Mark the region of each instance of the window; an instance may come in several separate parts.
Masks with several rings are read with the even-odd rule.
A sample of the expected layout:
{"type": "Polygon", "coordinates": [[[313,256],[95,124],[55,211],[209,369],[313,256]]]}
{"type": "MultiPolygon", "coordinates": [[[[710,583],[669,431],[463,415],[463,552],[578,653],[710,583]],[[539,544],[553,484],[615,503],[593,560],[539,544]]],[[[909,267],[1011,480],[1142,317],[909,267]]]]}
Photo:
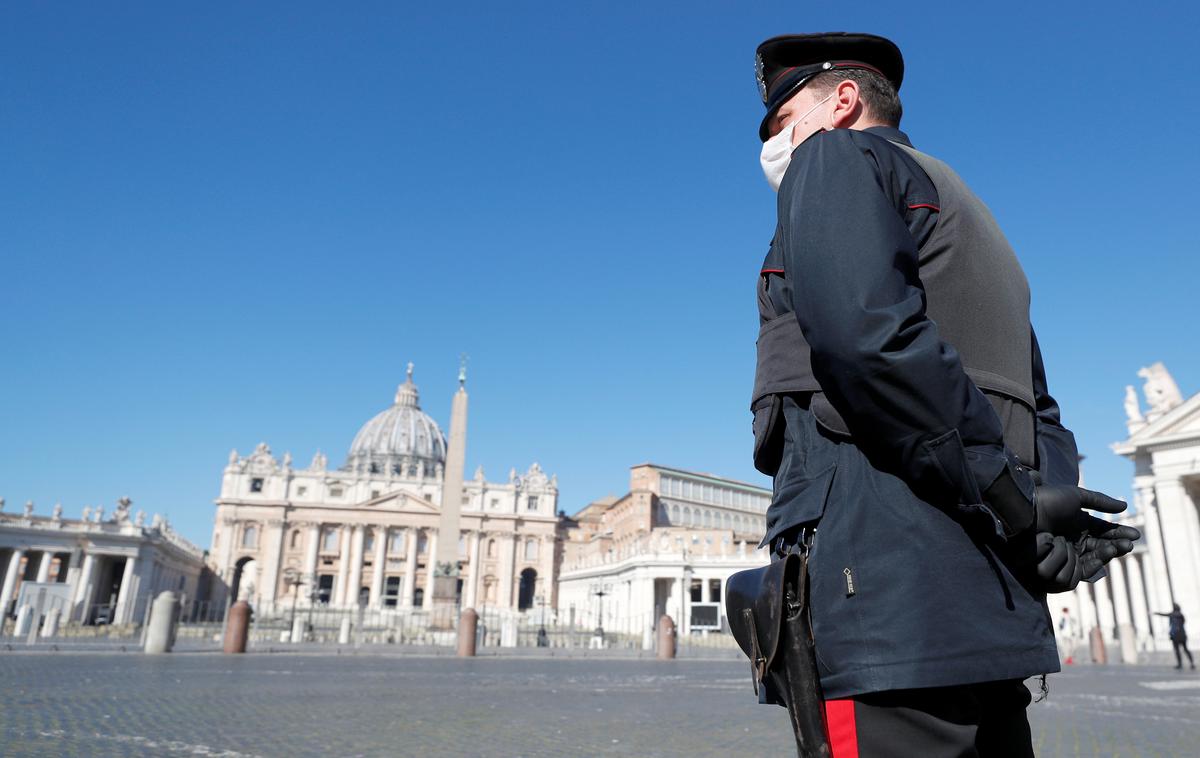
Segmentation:
{"type": "Polygon", "coordinates": [[[329,491],[330,498],[341,498],[343,495],[343,487],[331,487],[329,491]]]}
{"type": "Polygon", "coordinates": [[[401,577],[397,576],[390,576],[385,577],[384,604],[385,607],[397,607],[400,591],[401,577]]]}
{"type": "Polygon", "coordinates": [[[418,554],[423,555],[427,553],[428,547],[428,539],[426,533],[423,531],[418,534],[417,549],[418,554]]]}
{"type": "Polygon", "coordinates": [[[250,484],[250,491],[253,493],[261,493],[263,490],[264,481],[263,478],[252,478],[250,484]]]}
{"type": "Polygon", "coordinates": [[[399,530],[389,530],[388,535],[388,543],[387,552],[391,554],[403,554],[405,541],[403,532],[399,530]]]}
{"type": "Polygon", "coordinates": [[[458,542],[458,556],[466,556],[466,536],[461,533],[458,542]]]}
{"type": "Polygon", "coordinates": [[[330,527],[325,529],[322,538],[321,550],[324,552],[337,552],[338,548],[338,533],[337,529],[330,527]]]}
{"type": "Polygon", "coordinates": [[[256,547],[257,541],[257,526],[249,525],[244,528],[242,539],[242,548],[251,548],[256,547]]]}
{"type": "Polygon", "coordinates": [[[527,502],[527,511],[538,511],[538,496],[529,496],[527,502]]]}
{"type": "Polygon", "coordinates": [[[300,530],[293,530],[290,540],[290,549],[297,549],[300,545],[301,534],[300,530]]]}
{"type": "Polygon", "coordinates": [[[691,602],[702,602],[702,580],[692,580],[690,587],[690,598],[691,602]]]}
{"type": "Polygon", "coordinates": [[[375,463],[371,463],[369,467],[369,473],[374,474],[380,473],[379,465],[375,463]]]}
{"type": "Polygon", "coordinates": [[[370,498],[373,499],[378,498],[380,495],[380,490],[372,489],[374,490],[371,490],[370,498]]]}
{"type": "Polygon", "coordinates": [[[375,536],[374,530],[370,530],[365,533],[364,540],[364,546],[363,548],[364,552],[374,550],[375,536]]]}
{"type": "Polygon", "coordinates": [[[317,588],[318,594],[317,602],[321,605],[328,605],[332,596],[332,590],[334,582],[334,575],[330,574],[321,574],[318,578],[318,584],[317,588]]]}
{"type": "Polygon", "coordinates": [[[297,497],[304,497],[307,492],[307,486],[298,486],[297,491],[297,497]]]}
{"type": "Polygon", "coordinates": [[[461,500],[461,505],[469,505],[470,501],[470,494],[463,494],[461,500]]]}
{"type": "Polygon", "coordinates": [[[489,539],[486,550],[486,554],[488,558],[495,558],[497,554],[497,547],[495,539],[489,539]]]}
{"type": "Polygon", "coordinates": [[[536,539],[531,538],[526,540],[524,547],[524,556],[526,560],[536,560],[538,556],[538,545],[536,539]]]}
{"type": "Polygon", "coordinates": [[[490,507],[493,509],[498,509],[500,504],[499,498],[492,498],[490,501],[490,507]]]}
{"type": "Polygon", "coordinates": [[[427,492],[423,494],[423,496],[426,501],[432,501],[432,494],[427,492]]]}

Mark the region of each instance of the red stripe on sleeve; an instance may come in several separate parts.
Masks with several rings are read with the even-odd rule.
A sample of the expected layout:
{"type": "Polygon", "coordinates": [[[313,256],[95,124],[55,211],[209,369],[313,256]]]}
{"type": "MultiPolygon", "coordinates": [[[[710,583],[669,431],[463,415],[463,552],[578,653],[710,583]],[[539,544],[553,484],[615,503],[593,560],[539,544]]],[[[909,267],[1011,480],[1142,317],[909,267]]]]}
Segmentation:
{"type": "Polygon", "coordinates": [[[936,212],[940,212],[940,208],[932,204],[922,203],[916,204],[908,205],[908,209],[913,210],[917,209],[924,208],[930,209],[936,212]]]}
{"type": "Polygon", "coordinates": [[[854,701],[849,698],[839,700],[827,700],[825,706],[825,712],[829,735],[829,740],[833,758],[859,758],[854,707],[854,701]]]}
{"type": "Polygon", "coordinates": [[[759,273],[764,274],[781,274],[785,273],[783,269],[764,269],[759,273]]]}

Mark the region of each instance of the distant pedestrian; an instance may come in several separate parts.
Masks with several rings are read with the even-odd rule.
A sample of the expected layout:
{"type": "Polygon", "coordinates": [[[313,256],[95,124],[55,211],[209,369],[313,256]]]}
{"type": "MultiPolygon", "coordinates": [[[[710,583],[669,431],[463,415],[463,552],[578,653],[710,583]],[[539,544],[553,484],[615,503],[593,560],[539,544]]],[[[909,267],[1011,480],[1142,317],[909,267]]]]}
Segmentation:
{"type": "Polygon", "coordinates": [[[1156,615],[1167,617],[1169,621],[1169,637],[1172,642],[1174,652],[1177,662],[1175,669],[1182,669],[1182,659],[1180,651],[1182,650],[1189,660],[1190,667],[1193,671],[1196,667],[1191,653],[1187,648],[1187,637],[1185,627],[1185,618],[1178,603],[1174,603],[1171,613],[1156,612],[1156,615]]]}
{"type": "Polygon", "coordinates": [[[1082,637],[1082,633],[1078,620],[1070,614],[1069,608],[1062,606],[1058,626],[1058,635],[1063,663],[1070,665],[1074,663],[1073,658],[1074,651],[1082,637]]]}

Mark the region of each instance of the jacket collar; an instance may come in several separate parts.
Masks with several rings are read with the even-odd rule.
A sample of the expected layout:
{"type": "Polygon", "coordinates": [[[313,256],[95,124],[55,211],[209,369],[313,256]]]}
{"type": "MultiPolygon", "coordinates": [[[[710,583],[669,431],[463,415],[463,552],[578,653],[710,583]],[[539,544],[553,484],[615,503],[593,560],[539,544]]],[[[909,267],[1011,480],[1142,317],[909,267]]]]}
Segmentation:
{"type": "Polygon", "coordinates": [[[911,148],[913,146],[907,135],[898,129],[893,127],[883,126],[874,126],[866,129],[864,131],[875,134],[891,141],[899,143],[911,148]]]}

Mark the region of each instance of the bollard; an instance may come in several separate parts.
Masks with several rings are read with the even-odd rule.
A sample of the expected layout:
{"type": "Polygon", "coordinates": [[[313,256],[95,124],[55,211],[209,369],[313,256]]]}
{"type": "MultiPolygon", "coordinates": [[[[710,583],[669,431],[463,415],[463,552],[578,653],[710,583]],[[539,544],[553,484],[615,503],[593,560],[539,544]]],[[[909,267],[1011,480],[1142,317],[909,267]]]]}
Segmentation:
{"type": "Polygon", "coordinates": [[[351,621],[348,615],[342,618],[339,631],[338,642],[339,645],[347,645],[350,641],[351,621]]]}
{"type": "MultiPolygon", "coordinates": [[[[161,654],[171,652],[175,637],[175,626],[177,622],[179,601],[174,592],[164,591],[153,601],[147,626],[147,634],[143,653],[150,654],[161,654]]],[[[243,641],[242,650],[236,652],[244,652],[245,645],[243,641]]]]}
{"type": "Polygon", "coordinates": [[[41,637],[46,638],[51,638],[57,636],[58,632],[61,610],[55,607],[46,614],[45,621],[41,633],[41,637]]]}
{"type": "Polygon", "coordinates": [[[304,635],[304,619],[300,617],[294,619],[291,632],[290,639],[291,643],[298,643],[303,641],[304,635]]]}
{"type": "Polygon", "coordinates": [[[1103,665],[1107,665],[1107,653],[1100,626],[1092,627],[1090,635],[1090,649],[1092,662],[1096,664],[1103,665]]]}
{"type": "Polygon", "coordinates": [[[33,608],[30,604],[22,605],[18,611],[13,634],[14,637],[23,637],[28,635],[32,624],[33,608]]]}
{"type": "Polygon", "coordinates": [[[474,657],[476,653],[476,633],[478,618],[477,612],[471,608],[466,608],[460,615],[457,636],[457,657],[474,657]]]}
{"type": "Polygon", "coordinates": [[[246,651],[251,609],[247,601],[242,600],[234,603],[229,607],[225,631],[223,652],[227,654],[242,654],[246,651]]]}
{"type": "Polygon", "coordinates": [[[1122,624],[1118,627],[1120,636],[1119,640],[1121,655],[1121,662],[1125,664],[1136,664],[1138,661],[1138,655],[1136,641],[1136,635],[1132,624],[1122,624]]]}
{"type": "Polygon", "coordinates": [[[672,618],[665,614],[660,618],[658,634],[658,649],[657,658],[663,660],[675,659],[676,655],[676,645],[675,624],[672,618]]]}

